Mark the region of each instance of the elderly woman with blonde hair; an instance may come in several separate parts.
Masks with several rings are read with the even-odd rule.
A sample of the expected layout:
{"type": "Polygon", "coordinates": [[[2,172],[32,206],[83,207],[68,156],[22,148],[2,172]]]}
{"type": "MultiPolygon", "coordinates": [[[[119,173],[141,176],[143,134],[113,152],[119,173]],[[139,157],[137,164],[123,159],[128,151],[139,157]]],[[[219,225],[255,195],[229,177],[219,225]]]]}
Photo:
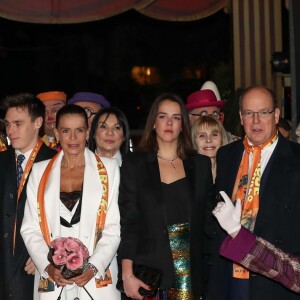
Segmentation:
{"type": "Polygon", "coordinates": [[[198,153],[208,156],[211,160],[213,180],[215,181],[216,173],[216,158],[217,150],[222,146],[228,144],[228,141],[225,129],[220,121],[210,116],[202,116],[193,124],[192,129],[192,139],[194,146],[198,153]]]}

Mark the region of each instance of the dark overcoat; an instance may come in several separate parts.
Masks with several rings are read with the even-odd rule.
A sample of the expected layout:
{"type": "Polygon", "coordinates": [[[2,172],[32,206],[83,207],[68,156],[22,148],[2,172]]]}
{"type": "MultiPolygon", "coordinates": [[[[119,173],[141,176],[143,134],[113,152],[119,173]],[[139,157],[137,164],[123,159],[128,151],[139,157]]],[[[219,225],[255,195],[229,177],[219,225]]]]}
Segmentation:
{"type": "MultiPolygon", "coordinates": [[[[300,145],[289,141],[279,134],[279,140],[269,160],[261,178],[259,210],[255,225],[254,233],[270,242],[283,250],[291,253],[300,257],[300,145]]],[[[217,165],[216,192],[224,191],[231,197],[238,170],[242,157],[244,149],[242,140],[220,147],[217,156],[217,165]]],[[[217,225],[212,233],[212,249],[211,272],[207,300],[222,300],[226,289],[226,272],[232,263],[218,255],[220,245],[226,235],[224,231],[217,225]]],[[[300,299],[300,295],[298,295],[272,280],[258,274],[250,273],[250,300],[289,300],[300,299]]]]}
{"type": "MultiPolygon", "coordinates": [[[[167,228],[167,223],[165,212],[158,161],[155,153],[141,152],[135,152],[128,155],[123,161],[121,169],[121,179],[119,195],[119,203],[121,218],[121,242],[119,250],[119,259],[129,259],[138,264],[143,264],[161,269],[164,274],[164,278],[161,287],[166,288],[171,287],[173,283],[173,275],[174,271],[171,251],[167,228]]],[[[203,235],[204,221],[206,214],[207,205],[209,198],[213,196],[212,184],[211,165],[209,158],[201,155],[197,155],[183,161],[186,176],[189,183],[191,193],[191,197],[186,199],[188,205],[190,205],[190,213],[189,217],[190,227],[190,256],[192,287],[195,299],[199,299],[203,291],[203,287],[202,283],[205,276],[203,273],[203,235]]]]}
{"type": "MultiPolygon", "coordinates": [[[[16,170],[16,164],[15,151],[10,145],[7,150],[0,153],[0,237],[1,241],[0,246],[0,268],[1,272],[0,289],[0,299],[11,299],[16,300],[33,299],[33,289],[34,275],[28,275],[24,270],[25,264],[29,256],[22,238],[20,234],[20,229],[23,218],[26,198],[26,188],[28,180],[28,176],[21,194],[17,206],[17,193],[16,170]],[[13,255],[13,238],[14,226],[16,218],[16,243],[15,252],[13,255]]],[[[52,158],[57,153],[43,144],[40,149],[36,157],[35,162],[52,158]]]]}

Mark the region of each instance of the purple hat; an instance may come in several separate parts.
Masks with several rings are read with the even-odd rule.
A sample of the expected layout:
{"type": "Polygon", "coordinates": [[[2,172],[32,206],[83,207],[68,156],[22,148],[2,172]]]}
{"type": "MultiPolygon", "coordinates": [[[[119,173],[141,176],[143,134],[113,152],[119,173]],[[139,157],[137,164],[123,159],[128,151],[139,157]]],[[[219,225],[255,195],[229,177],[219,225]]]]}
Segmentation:
{"type": "Polygon", "coordinates": [[[102,108],[109,108],[111,105],[109,101],[103,96],[99,94],[90,92],[77,92],[79,93],[75,93],[68,101],[68,104],[75,104],[78,102],[92,102],[100,104],[102,108]]]}
{"type": "Polygon", "coordinates": [[[186,107],[188,111],[193,109],[195,108],[206,107],[210,107],[214,106],[222,108],[224,106],[225,102],[224,100],[219,100],[217,99],[215,94],[212,90],[206,89],[202,90],[200,90],[193,93],[188,96],[187,101],[186,107]]]}

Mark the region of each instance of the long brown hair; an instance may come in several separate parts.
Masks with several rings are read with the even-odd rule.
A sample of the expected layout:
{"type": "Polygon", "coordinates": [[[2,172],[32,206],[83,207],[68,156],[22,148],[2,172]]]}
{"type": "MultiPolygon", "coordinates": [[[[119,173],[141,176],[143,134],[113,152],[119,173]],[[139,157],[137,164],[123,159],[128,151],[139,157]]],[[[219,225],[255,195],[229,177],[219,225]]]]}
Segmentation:
{"type": "Polygon", "coordinates": [[[177,153],[180,158],[184,159],[190,154],[196,153],[194,152],[191,138],[189,118],[184,104],[180,97],[175,94],[168,93],[164,93],[157,97],[151,107],[148,116],[145,128],[142,139],[140,144],[140,148],[144,150],[151,151],[158,151],[158,146],[156,132],[153,128],[157,117],[158,109],[160,103],[166,100],[168,100],[179,104],[181,112],[182,122],[182,129],[178,137],[177,153]]]}

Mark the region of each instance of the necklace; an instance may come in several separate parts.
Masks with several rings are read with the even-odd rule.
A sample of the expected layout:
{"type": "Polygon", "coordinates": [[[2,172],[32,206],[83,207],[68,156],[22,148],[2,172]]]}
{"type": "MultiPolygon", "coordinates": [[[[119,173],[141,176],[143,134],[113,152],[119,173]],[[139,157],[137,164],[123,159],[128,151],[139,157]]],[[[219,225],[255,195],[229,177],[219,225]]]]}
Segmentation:
{"type": "Polygon", "coordinates": [[[162,157],[158,154],[157,153],[157,157],[161,159],[170,163],[175,170],[176,170],[176,168],[173,162],[178,158],[178,155],[174,158],[170,160],[162,157]]]}

